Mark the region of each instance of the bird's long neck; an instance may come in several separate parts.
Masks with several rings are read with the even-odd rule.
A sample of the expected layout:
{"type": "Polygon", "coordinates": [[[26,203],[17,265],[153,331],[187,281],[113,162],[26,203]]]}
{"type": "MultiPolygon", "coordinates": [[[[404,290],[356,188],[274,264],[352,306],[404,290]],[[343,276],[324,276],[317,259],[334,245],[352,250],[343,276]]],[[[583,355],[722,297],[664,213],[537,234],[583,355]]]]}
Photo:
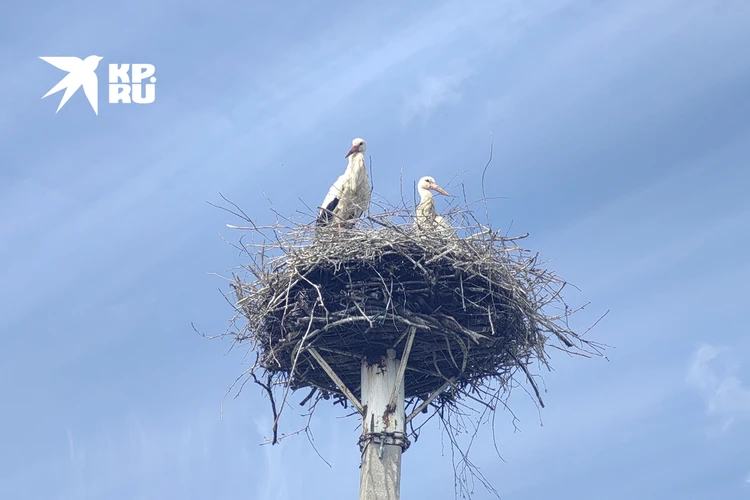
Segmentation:
{"type": "Polygon", "coordinates": [[[352,171],[359,169],[365,169],[365,165],[364,156],[360,151],[349,156],[347,168],[352,171]]]}
{"type": "Polygon", "coordinates": [[[418,191],[420,195],[420,205],[428,203],[433,200],[433,194],[427,189],[420,187],[419,186],[418,191]]]}
{"type": "Polygon", "coordinates": [[[431,220],[436,216],[436,211],[433,194],[428,190],[420,187],[418,190],[421,198],[420,202],[416,210],[417,220],[431,220]]]}

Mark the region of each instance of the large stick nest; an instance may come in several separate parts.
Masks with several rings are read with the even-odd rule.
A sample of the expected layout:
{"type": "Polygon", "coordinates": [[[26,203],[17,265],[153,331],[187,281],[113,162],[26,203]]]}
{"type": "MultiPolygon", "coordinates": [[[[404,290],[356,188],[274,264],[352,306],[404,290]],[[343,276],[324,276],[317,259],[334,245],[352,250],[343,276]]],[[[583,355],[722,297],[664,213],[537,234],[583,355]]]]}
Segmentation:
{"type": "Polygon", "coordinates": [[[476,222],[468,208],[452,213],[460,237],[415,231],[408,214],[388,213],[362,218],[355,229],[317,228],[311,225],[279,224],[268,227],[246,227],[258,241],[241,246],[250,258],[250,280],[235,274],[236,308],[248,321],[235,335],[238,342],[251,341],[259,355],[256,368],[263,368],[270,380],[282,378],[289,389],[317,388],[327,400],[330,393],[346,405],[345,396],[308,350],[314,347],[353,393],[359,395],[362,358],[378,359],[390,347],[401,357],[410,331],[416,329],[405,375],[405,397],[423,400],[447,383],[449,388],[433,405],[452,402],[463,394],[482,394],[481,388],[506,384],[520,368],[543,407],[540,392],[528,367],[535,361],[547,366],[546,346],[553,346],[569,352],[584,353],[591,344],[569,328],[567,318],[572,313],[559,294],[566,282],[543,268],[538,255],[518,247],[517,242],[528,235],[508,238],[476,222]]]}

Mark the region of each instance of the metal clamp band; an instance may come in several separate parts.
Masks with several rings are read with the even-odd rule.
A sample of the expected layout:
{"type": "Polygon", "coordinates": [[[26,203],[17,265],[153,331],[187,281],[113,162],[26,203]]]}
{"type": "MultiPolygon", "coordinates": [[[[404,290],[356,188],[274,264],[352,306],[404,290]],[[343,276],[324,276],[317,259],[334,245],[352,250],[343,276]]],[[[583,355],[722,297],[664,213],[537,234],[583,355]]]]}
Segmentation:
{"type": "Polygon", "coordinates": [[[380,456],[382,459],[383,447],[385,445],[391,445],[400,446],[404,453],[409,447],[411,443],[405,434],[401,432],[371,432],[360,436],[358,443],[361,452],[363,453],[369,444],[380,444],[380,456]]]}

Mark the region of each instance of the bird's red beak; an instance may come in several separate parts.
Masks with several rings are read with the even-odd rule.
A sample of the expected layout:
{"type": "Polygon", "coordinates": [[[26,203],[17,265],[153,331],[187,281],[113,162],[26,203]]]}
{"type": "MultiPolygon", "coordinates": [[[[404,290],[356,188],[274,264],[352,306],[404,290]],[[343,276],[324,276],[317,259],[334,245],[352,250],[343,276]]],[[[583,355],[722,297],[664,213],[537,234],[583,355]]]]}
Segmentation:
{"type": "Polygon", "coordinates": [[[450,196],[446,191],[435,183],[434,183],[430,185],[430,189],[431,189],[435,191],[447,196],[450,196]]]}
{"type": "Polygon", "coordinates": [[[345,156],[345,158],[347,158],[351,155],[359,151],[359,146],[357,145],[353,145],[351,149],[349,151],[345,156]]]}

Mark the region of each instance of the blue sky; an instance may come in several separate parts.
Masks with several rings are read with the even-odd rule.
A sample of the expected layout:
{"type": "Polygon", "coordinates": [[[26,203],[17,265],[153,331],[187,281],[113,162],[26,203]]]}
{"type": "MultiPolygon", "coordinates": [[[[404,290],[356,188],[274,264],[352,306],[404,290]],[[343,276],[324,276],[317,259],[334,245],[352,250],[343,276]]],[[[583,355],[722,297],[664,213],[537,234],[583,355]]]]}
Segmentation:
{"type": "MultiPolygon", "coordinates": [[[[228,342],[203,340],[191,331],[191,321],[206,333],[223,333],[232,312],[217,290],[225,284],[216,276],[243,262],[218,236],[237,237],[223,225],[237,221],[204,203],[226,195],[261,222],[273,220],[264,192],[282,214],[318,204],[345,164],[343,157],[355,135],[367,139],[376,193],[395,199],[401,167],[408,184],[429,173],[450,191],[465,182],[468,197],[477,199],[492,131],[496,154],[487,175],[487,191],[502,197],[489,205],[493,226],[532,234],[525,243],[551,261],[549,266],[581,289],[565,296],[572,304],[592,303],[574,322],[581,329],[611,308],[592,336],[614,346],[608,361],[572,359],[553,353],[542,416],[521,391],[510,399],[522,432],[514,432],[508,414],[497,416],[499,459],[486,438],[475,445],[472,458],[505,499],[750,498],[750,338],[746,319],[750,217],[748,160],[750,153],[750,5],[740,1],[634,0],[630,2],[567,0],[355,4],[342,2],[128,2],[121,5],[75,1],[9,5],[0,23],[0,278],[3,284],[0,317],[0,499],[255,499],[330,498],[356,495],[359,477],[356,421],[326,407],[313,420],[316,445],[331,467],[318,458],[304,437],[292,438],[273,448],[259,445],[270,428],[268,405],[253,386],[219,412],[222,394],[244,367],[241,351],[224,356],[228,342]],[[100,54],[100,99],[108,63],[144,62],[156,65],[157,101],[145,106],[101,104],[96,117],[79,90],[56,116],[60,94],[40,99],[64,74],[37,57],[100,54]]],[[[402,497],[452,498],[451,464],[438,426],[430,424],[404,457],[402,497]]],[[[283,424],[290,431],[299,422],[292,417],[283,424]]],[[[491,498],[478,485],[475,498],[491,498]]]]}

